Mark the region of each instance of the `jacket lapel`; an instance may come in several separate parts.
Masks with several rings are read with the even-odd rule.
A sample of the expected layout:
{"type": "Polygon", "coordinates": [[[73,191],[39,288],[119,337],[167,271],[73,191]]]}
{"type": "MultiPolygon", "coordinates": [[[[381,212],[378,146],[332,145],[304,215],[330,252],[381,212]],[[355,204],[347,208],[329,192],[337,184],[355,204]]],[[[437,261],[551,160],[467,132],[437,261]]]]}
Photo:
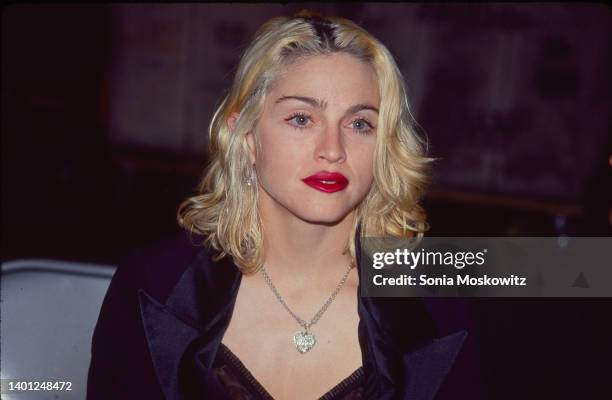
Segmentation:
{"type": "Polygon", "coordinates": [[[403,389],[400,391],[401,395],[397,398],[406,399],[421,399],[425,400],[433,399],[447,374],[452,366],[457,355],[467,335],[467,331],[462,331],[437,339],[435,339],[425,346],[410,352],[405,353],[402,358],[403,374],[403,389]]]}
{"type": "MultiPolygon", "coordinates": [[[[381,399],[432,400],[454,362],[456,356],[461,348],[467,333],[463,331],[437,339],[437,329],[421,298],[409,297],[363,297],[359,294],[359,340],[362,349],[364,370],[366,378],[364,393],[364,398],[381,399]]],[[[361,270],[370,266],[362,264],[360,253],[360,235],[358,230],[356,241],[358,272],[360,276],[359,291],[361,290],[361,270]]]]}
{"type": "Polygon", "coordinates": [[[224,398],[222,389],[212,374],[212,367],[216,353],[230,319],[242,274],[227,257],[217,262],[211,262],[208,253],[203,250],[183,274],[163,305],[142,290],[139,293],[140,308],[146,337],[156,373],[166,399],[171,400],[182,400],[194,398],[224,398]]]}

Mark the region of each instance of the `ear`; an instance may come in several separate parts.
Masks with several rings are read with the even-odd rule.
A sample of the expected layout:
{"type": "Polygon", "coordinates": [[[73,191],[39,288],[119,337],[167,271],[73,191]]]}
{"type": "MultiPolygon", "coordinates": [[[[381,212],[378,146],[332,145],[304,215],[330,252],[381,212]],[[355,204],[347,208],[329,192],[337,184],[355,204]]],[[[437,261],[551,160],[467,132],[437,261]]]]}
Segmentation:
{"type": "Polygon", "coordinates": [[[236,124],[236,122],[240,114],[238,112],[234,112],[228,117],[227,121],[230,131],[234,131],[236,124]]]}
{"type": "MultiPolygon", "coordinates": [[[[255,145],[254,138],[252,132],[248,132],[246,135],[246,139],[249,150],[249,156],[251,164],[255,164],[255,145]]],[[[238,112],[234,112],[227,118],[227,123],[230,131],[234,131],[236,124],[237,120],[240,115],[238,112]]]]}
{"type": "MultiPolygon", "coordinates": [[[[254,165],[255,163],[255,138],[252,131],[245,134],[246,138],[247,144],[249,148],[249,159],[251,160],[251,164],[254,165]]],[[[227,124],[232,132],[236,127],[236,122],[241,114],[234,111],[227,119],[227,124]]]]}

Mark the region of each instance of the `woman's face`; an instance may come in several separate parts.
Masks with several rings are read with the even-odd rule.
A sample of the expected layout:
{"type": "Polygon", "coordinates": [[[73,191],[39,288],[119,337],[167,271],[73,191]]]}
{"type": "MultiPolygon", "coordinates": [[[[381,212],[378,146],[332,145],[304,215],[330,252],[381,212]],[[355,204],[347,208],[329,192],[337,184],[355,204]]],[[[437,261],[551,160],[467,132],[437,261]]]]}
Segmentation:
{"type": "Polygon", "coordinates": [[[263,113],[254,130],[246,136],[251,150],[251,161],[256,168],[261,206],[288,216],[293,216],[310,223],[333,224],[342,220],[364,199],[373,182],[373,156],[376,140],[376,129],[380,99],[376,75],[370,66],[347,54],[337,53],[324,56],[311,56],[290,65],[278,78],[266,97],[263,113]]]}

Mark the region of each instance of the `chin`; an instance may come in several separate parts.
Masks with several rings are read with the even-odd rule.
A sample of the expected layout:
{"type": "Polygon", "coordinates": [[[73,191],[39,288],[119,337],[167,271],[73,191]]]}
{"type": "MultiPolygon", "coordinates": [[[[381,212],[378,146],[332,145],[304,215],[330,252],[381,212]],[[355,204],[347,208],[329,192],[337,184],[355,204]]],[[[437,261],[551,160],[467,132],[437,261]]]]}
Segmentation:
{"type": "Polygon", "coordinates": [[[315,211],[311,209],[301,213],[294,213],[297,217],[306,222],[313,224],[327,225],[332,226],[337,224],[343,221],[347,216],[350,213],[351,209],[341,210],[322,210],[320,209],[315,211]]]}

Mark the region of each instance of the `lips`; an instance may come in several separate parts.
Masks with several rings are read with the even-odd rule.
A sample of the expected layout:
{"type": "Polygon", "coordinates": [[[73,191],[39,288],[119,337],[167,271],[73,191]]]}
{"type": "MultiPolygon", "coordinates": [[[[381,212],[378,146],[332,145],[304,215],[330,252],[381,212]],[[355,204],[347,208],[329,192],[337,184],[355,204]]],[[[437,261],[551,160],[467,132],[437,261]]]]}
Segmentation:
{"type": "Polygon", "coordinates": [[[332,193],[337,192],[343,190],[348,186],[349,182],[347,178],[343,175],[339,173],[333,172],[328,172],[322,171],[302,179],[304,183],[317,190],[327,193],[332,193]]]}

